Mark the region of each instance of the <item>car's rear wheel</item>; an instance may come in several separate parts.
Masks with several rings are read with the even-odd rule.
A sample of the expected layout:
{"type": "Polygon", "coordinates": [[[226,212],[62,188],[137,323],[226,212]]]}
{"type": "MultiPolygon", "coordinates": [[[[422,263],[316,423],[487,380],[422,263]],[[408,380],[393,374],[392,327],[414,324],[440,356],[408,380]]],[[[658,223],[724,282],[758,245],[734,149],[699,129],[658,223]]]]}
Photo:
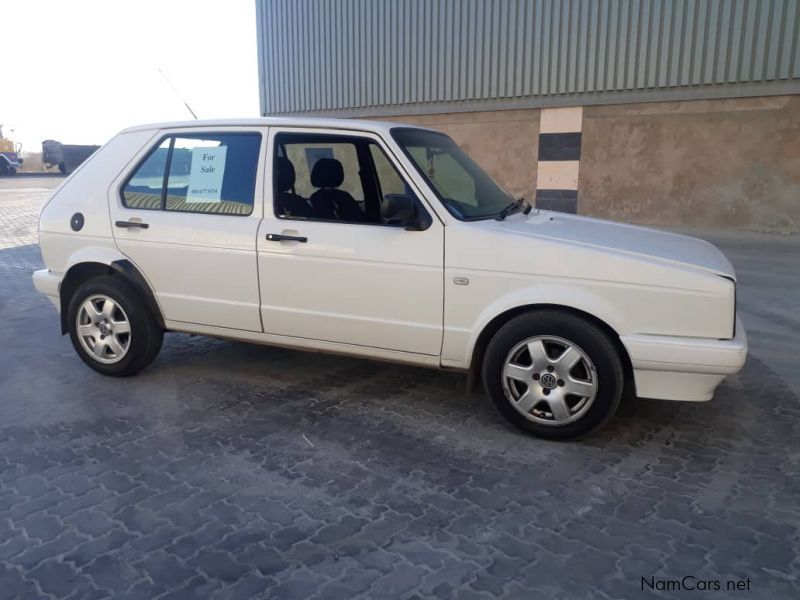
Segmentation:
{"type": "Polygon", "coordinates": [[[68,318],[70,338],[77,353],[86,364],[100,373],[115,376],[125,376],[134,374],[150,364],[158,354],[163,340],[163,333],[139,293],[125,281],[116,277],[99,277],[88,281],[77,289],[68,307],[68,318]]]}
{"type": "Polygon", "coordinates": [[[537,436],[550,439],[567,439],[582,436],[601,426],[613,415],[619,405],[624,383],[622,363],[615,347],[608,335],[594,323],[569,313],[552,310],[528,312],[512,319],[498,330],[487,347],[483,367],[484,386],[500,412],[515,426],[537,436]]]}

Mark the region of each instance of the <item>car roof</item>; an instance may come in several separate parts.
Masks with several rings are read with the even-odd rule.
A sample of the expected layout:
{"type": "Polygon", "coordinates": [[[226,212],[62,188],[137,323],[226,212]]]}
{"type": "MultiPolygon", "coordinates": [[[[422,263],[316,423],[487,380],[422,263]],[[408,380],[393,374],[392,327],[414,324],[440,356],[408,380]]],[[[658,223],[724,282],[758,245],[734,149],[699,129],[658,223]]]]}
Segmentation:
{"type": "Polygon", "coordinates": [[[353,129],[387,135],[392,128],[401,127],[408,127],[436,131],[420,125],[397,123],[399,122],[355,119],[306,117],[261,117],[255,118],[219,119],[163,122],[138,125],[124,129],[123,132],[185,128],[208,127],[267,127],[271,126],[343,129],[353,129]]]}

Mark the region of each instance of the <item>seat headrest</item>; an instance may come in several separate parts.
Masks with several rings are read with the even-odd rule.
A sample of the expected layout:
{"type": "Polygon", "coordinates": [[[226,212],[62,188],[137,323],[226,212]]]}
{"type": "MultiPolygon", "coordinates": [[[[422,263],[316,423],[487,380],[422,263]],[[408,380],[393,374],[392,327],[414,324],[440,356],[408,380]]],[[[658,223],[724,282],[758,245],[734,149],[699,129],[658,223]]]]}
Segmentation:
{"type": "Polygon", "coordinates": [[[287,157],[276,157],[276,179],[277,191],[282,192],[289,191],[294,185],[296,176],[293,164],[287,157]]]}
{"type": "Polygon", "coordinates": [[[314,165],[310,177],[311,183],[314,187],[321,188],[336,188],[342,184],[344,177],[343,168],[341,162],[332,158],[320,158],[314,165]]]}

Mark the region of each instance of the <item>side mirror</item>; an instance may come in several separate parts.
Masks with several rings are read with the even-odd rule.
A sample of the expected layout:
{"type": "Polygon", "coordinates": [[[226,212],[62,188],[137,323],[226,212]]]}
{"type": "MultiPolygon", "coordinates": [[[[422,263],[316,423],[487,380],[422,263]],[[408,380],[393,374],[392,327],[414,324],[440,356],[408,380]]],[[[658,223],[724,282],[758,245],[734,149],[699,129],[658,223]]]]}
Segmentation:
{"type": "Polygon", "coordinates": [[[407,231],[423,231],[429,228],[431,224],[430,218],[426,216],[427,217],[415,217],[412,219],[406,220],[404,224],[404,229],[407,231]]]}
{"type": "Polygon", "coordinates": [[[403,226],[407,231],[421,231],[427,229],[430,225],[430,217],[426,214],[420,215],[419,204],[414,196],[405,194],[387,194],[384,198],[385,205],[384,210],[384,215],[387,223],[403,226]]]}

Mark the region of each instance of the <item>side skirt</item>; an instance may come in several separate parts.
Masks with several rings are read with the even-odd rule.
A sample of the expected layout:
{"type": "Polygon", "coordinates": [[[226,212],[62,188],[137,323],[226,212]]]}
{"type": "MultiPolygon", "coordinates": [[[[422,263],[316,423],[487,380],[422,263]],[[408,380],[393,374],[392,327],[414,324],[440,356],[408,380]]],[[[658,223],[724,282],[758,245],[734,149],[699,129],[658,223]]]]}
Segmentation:
{"type": "Polygon", "coordinates": [[[410,353],[378,348],[331,342],[327,341],[255,332],[166,320],[165,325],[167,330],[171,331],[280,347],[308,351],[350,356],[394,363],[405,364],[440,369],[440,357],[436,356],[410,353]]]}

